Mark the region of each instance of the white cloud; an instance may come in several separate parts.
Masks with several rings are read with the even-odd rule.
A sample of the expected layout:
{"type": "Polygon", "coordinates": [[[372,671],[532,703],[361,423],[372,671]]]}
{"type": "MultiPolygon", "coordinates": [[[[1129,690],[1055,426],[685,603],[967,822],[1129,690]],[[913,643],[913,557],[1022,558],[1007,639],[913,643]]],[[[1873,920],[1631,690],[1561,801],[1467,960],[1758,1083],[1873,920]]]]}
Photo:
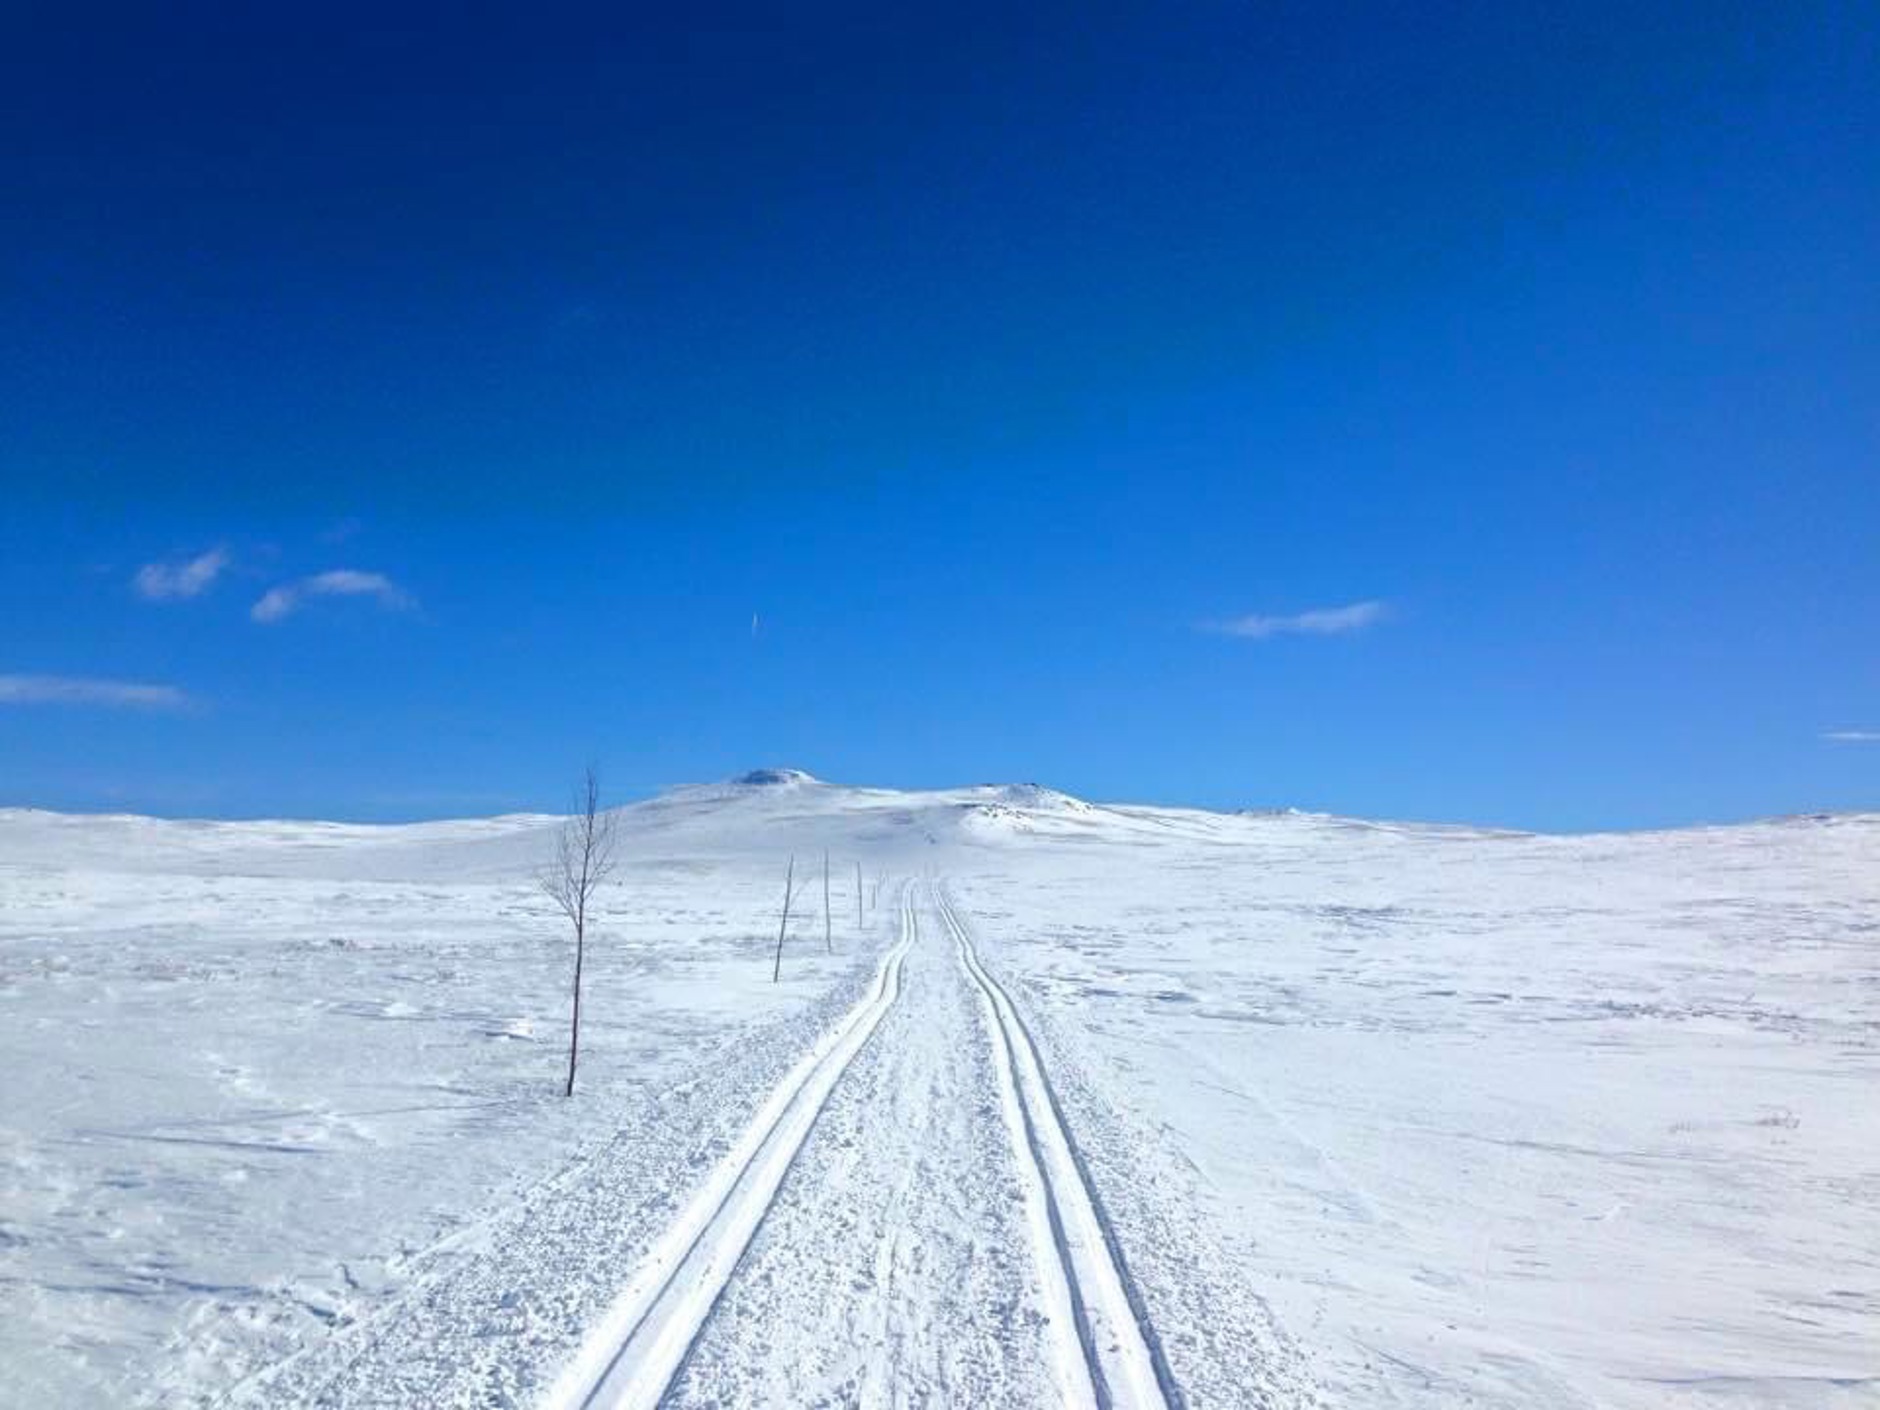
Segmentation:
{"type": "Polygon", "coordinates": [[[1880,730],[1840,730],[1824,732],[1821,737],[1825,740],[1840,743],[1880,743],[1880,730]]]}
{"type": "Polygon", "coordinates": [[[1386,618],[1389,613],[1388,604],[1377,600],[1367,600],[1343,606],[1313,609],[1290,615],[1272,615],[1254,614],[1201,624],[1200,629],[1217,634],[1253,639],[1263,639],[1281,635],[1336,635],[1362,630],[1386,618]]]}
{"type": "Polygon", "coordinates": [[[185,709],[191,702],[184,692],[172,686],[124,682],[97,678],[15,674],[0,674],[0,705],[67,705],[159,710],[185,709]]]}
{"type": "Polygon", "coordinates": [[[151,600],[164,600],[195,597],[207,589],[231,560],[226,548],[218,546],[194,558],[178,563],[153,562],[140,568],[133,579],[133,586],[140,595],[151,600]]]}
{"type": "Polygon", "coordinates": [[[268,623],[280,620],[294,612],[309,598],[329,596],[365,596],[374,598],[387,610],[406,610],[416,606],[414,599],[383,574],[347,569],[335,569],[272,588],[252,606],[250,614],[255,622],[268,623]]]}

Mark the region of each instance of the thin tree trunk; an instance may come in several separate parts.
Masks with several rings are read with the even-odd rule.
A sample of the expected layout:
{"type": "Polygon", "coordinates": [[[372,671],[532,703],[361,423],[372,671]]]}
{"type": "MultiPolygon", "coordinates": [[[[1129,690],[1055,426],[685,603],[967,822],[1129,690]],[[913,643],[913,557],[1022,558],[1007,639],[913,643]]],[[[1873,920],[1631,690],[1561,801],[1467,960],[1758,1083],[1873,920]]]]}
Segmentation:
{"type": "Polygon", "coordinates": [[[780,979],[780,969],[785,933],[787,926],[793,886],[794,859],[792,854],[789,861],[786,877],[786,889],[773,967],[773,984],[780,979]]]}
{"type": "Polygon", "coordinates": [[[538,886],[573,926],[576,938],[576,957],[571,994],[570,1037],[564,1097],[572,1097],[576,1084],[585,953],[586,910],[615,865],[616,817],[601,810],[598,772],[591,763],[573,797],[574,807],[557,832],[555,857],[537,876],[538,886]]]}
{"type": "Polygon", "coordinates": [[[825,931],[826,949],[827,953],[833,953],[832,934],[832,922],[830,905],[829,853],[825,850],[823,871],[825,931]]]}
{"type": "Polygon", "coordinates": [[[858,923],[858,932],[864,928],[864,900],[862,870],[859,860],[856,864],[856,895],[858,923]]]}
{"type": "Polygon", "coordinates": [[[580,1015],[582,971],[584,956],[584,916],[577,920],[577,959],[574,976],[568,1073],[564,1097],[572,1097],[574,1090],[577,1059],[580,1015]]]}

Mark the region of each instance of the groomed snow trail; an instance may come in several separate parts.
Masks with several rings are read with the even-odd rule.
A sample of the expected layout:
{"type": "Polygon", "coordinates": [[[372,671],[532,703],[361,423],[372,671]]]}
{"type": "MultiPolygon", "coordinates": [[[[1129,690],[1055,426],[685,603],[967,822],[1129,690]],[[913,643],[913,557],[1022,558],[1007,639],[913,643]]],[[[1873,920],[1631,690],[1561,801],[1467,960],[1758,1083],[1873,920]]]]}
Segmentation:
{"type": "Polygon", "coordinates": [[[1058,1332],[1058,1384],[1067,1404],[1094,1404],[1124,1410],[1162,1410],[1181,1401],[1129,1281],[1121,1255],[1088,1182],[1034,1043],[1004,988],[983,968],[971,939],[942,888],[935,888],[934,905],[990,1015],[1007,1121],[1026,1187],[1040,1277],[1054,1310],[1053,1325],[1058,1332]]]}
{"type": "Polygon", "coordinates": [[[1017,1403],[1114,1410],[1169,1410],[1182,1404],[1054,1093],[1038,1048],[1006,989],[988,972],[943,887],[902,889],[898,938],[867,997],[802,1059],[659,1240],[543,1403],[546,1410],[651,1410],[660,1405],[1017,1403]]]}
{"type": "Polygon", "coordinates": [[[542,1403],[557,1410],[649,1410],[658,1405],[765,1215],[836,1084],[900,996],[902,966],[914,937],[911,895],[902,896],[901,936],[884,960],[870,995],[804,1057],[766,1102],[758,1116],[663,1235],[542,1403]]]}
{"type": "Polygon", "coordinates": [[[1056,1315],[1039,1292],[1024,1190],[1002,1117],[991,1033],[978,996],[923,893],[914,920],[916,940],[904,968],[902,997],[838,1086],[669,1393],[667,1410],[721,1410],[728,1406],[910,1407],[1067,1405],[1053,1370],[1057,1341],[1056,1315]]]}

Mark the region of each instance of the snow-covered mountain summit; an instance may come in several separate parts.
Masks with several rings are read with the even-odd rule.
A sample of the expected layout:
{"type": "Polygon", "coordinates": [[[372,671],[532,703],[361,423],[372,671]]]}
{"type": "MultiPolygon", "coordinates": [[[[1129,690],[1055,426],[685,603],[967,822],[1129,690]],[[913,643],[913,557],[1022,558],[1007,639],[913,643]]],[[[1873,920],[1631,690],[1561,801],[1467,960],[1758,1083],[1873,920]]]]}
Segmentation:
{"type": "Polygon", "coordinates": [[[758,768],[738,776],[729,782],[751,788],[772,788],[797,787],[807,784],[813,784],[821,782],[806,771],[793,768],[758,768]]]}

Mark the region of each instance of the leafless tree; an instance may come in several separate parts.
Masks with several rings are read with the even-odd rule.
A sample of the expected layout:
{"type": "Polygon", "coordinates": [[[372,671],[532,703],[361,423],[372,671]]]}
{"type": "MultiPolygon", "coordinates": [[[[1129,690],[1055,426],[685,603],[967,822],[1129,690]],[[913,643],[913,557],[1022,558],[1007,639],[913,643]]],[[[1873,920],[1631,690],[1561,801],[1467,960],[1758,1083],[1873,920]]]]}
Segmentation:
{"type": "Polygon", "coordinates": [[[538,884],[545,895],[562,911],[574,928],[576,951],[573,977],[570,1043],[565,1096],[573,1096],[577,1064],[585,935],[590,906],[596,892],[615,867],[616,815],[601,809],[598,770],[590,763],[574,793],[571,811],[558,832],[555,858],[539,873],[538,884]]]}

